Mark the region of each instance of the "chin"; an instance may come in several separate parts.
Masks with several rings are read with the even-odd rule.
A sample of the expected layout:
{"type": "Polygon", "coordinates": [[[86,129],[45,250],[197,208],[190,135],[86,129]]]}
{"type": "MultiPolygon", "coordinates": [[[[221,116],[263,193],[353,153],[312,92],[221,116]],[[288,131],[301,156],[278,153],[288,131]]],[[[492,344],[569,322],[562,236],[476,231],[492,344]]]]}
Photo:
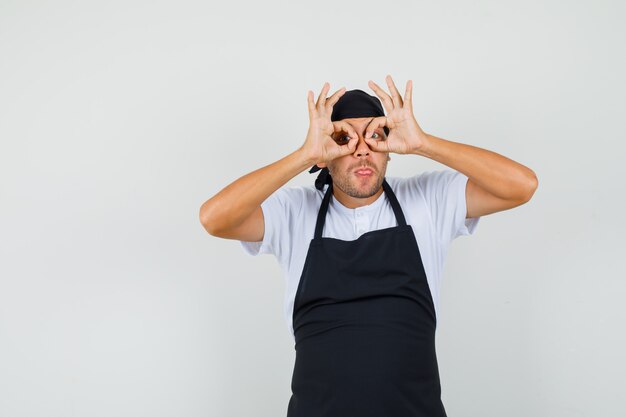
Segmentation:
{"type": "Polygon", "coordinates": [[[352,197],[357,198],[367,198],[373,196],[379,191],[382,184],[382,177],[374,175],[366,180],[352,176],[348,181],[345,177],[340,179],[337,185],[343,192],[352,197]]]}

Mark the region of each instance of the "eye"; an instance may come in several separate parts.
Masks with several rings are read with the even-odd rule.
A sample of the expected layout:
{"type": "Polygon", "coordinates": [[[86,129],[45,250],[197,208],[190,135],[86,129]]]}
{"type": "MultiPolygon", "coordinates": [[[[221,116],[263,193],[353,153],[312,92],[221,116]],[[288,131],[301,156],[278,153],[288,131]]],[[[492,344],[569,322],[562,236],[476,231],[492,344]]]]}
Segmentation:
{"type": "Polygon", "coordinates": [[[339,143],[344,143],[349,142],[350,138],[349,136],[345,135],[340,135],[342,136],[338,136],[336,140],[339,143]]]}
{"type": "Polygon", "coordinates": [[[380,137],[380,135],[378,133],[374,132],[373,134],[372,132],[371,138],[374,139],[379,139],[380,137]]]}

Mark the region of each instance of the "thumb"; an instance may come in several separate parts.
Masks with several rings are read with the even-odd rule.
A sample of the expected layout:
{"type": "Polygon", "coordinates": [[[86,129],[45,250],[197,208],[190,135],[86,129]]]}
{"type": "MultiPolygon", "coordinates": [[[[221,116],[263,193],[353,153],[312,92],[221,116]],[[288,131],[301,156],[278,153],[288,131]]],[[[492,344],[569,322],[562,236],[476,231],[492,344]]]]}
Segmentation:
{"type": "Polygon", "coordinates": [[[364,138],[365,141],[369,146],[372,150],[379,152],[384,152],[386,151],[381,145],[380,141],[375,140],[370,138],[364,138]]]}
{"type": "Polygon", "coordinates": [[[354,135],[356,136],[352,137],[346,145],[342,146],[344,149],[343,155],[347,155],[355,152],[358,142],[358,136],[354,135]]]}

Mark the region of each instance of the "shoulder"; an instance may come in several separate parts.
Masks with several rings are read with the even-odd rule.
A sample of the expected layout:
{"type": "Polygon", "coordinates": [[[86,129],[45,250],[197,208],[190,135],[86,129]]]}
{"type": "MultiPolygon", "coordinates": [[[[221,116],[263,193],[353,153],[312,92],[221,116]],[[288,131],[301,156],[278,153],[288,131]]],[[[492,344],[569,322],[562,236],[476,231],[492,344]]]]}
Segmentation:
{"type": "Polygon", "coordinates": [[[406,192],[415,191],[425,193],[432,189],[443,187],[453,181],[459,179],[463,179],[463,174],[455,170],[449,169],[444,169],[440,170],[434,170],[426,171],[407,177],[386,177],[387,181],[394,191],[406,192]]]}
{"type": "Polygon", "coordinates": [[[432,170],[419,173],[409,177],[387,177],[387,181],[399,200],[407,202],[411,204],[423,202],[433,209],[451,200],[455,200],[463,196],[467,177],[455,170],[449,169],[443,169],[441,170],[432,170]]]}
{"type": "Polygon", "coordinates": [[[296,186],[285,186],[279,189],[277,192],[279,191],[283,194],[284,198],[288,198],[297,201],[312,201],[320,199],[320,201],[323,197],[324,192],[328,186],[325,186],[324,191],[317,190],[314,186],[302,185],[296,186]]]}
{"type": "Polygon", "coordinates": [[[322,200],[323,196],[323,191],[318,190],[313,186],[297,185],[299,186],[284,186],[275,191],[267,200],[274,200],[281,205],[291,210],[298,211],[315,203],[322,200]]]}

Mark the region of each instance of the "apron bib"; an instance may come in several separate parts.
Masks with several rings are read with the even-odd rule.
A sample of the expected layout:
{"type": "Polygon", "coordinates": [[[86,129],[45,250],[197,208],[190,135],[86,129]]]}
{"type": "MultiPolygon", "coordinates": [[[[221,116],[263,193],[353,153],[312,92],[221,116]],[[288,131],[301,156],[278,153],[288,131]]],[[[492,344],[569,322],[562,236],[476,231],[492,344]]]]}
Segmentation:
{"type": "Polygon", "coordinates": [[[435,343],[436,318],[434,306],[417,243],[411,226],[407,224],[396,197],[385,179],[382,186],[395,214],[398,226],[368,232],[353,241],[321,237],[333,185],[329,185],[319,210],[314,236],[310,244],[294,301],[293,322],[296,356],[291,385],[292,394],[288,406],[287,417],[447,417],[442,401],[435,343]]]}

